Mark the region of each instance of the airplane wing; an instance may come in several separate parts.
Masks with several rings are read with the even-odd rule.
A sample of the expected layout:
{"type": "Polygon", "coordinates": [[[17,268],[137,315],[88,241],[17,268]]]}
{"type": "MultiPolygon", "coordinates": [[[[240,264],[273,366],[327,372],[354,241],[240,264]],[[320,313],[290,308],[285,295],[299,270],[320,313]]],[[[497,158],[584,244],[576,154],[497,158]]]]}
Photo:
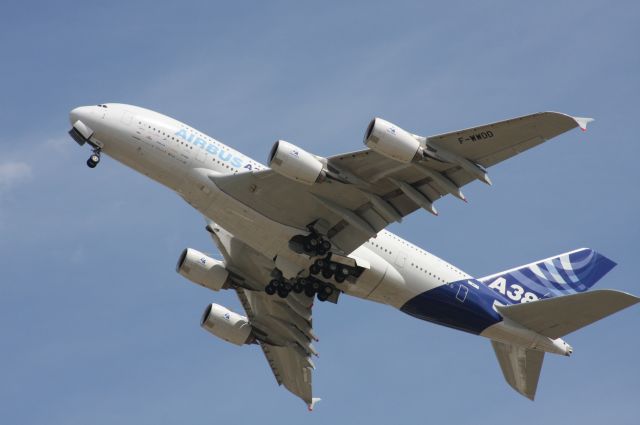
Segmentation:
{"type": "Polygon", "coordinates": [[[317,354],[312,342],[315,338],[312,329],[312,316],[311,311],[313,299],[303,294],[296,294],[292,293],[285,299],[268,295],[263,291],[250,291],[243,289],[237,289],[238,295],[254,329],[263,334],[260,345],[279,385],[283,385],[291,392],[306,402],[311,410],[318,399],[312,397],[312,373],[315,367],[311,357],[317,354]]]}
{"type": "Polygon", "coordinates": [[[254,172],[209,177],[220,189],[251,208],[276,221],[304,231],[311,223],[320,223],[326,235],[337,248],[347,254],[375,235],[389,224],[421,208],[438,215],[432,203],[448,193],[465,200],[460,188],[472,181],[479,179],[490,184],[485,169],[578,126],[584,130],[590,119],[573,117],[555,112],[543,112],[504,121],[430,137],[415,136],[430,156],[417,163],[402,163],[367,149],[326,158],[326,166],[333,178],[309,186],[287,178],[270,169],[254,172]]]}
{"type": "Polygon", "coordinates": [[[302,294],[290,293],[286,299],[267,295],[263,289],[270,279],[269,273],[273,267],[273,262],[237,239],[213,222],[209,222],[207,229],[225,259],[225,265],[232,274],[232,279],[236,284],[236,292],[250,321],[260,345],[279,385],[283,385],[291,392],[302,399],[311,409],[319,399],[312,397],[312,372],[315,367],[311,357],[317,354],[311,341],[317,340],[312,329],[312,310],[313,298],[302,294]],[[249,287],[257,290],[245,289],[249,287]]]}

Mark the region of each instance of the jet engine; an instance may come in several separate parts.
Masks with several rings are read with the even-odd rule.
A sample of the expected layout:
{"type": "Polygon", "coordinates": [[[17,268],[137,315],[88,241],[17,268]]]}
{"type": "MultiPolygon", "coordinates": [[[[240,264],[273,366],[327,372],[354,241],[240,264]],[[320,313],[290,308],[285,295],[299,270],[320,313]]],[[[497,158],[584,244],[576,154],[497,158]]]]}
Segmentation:
{"type": "Polygon", "coordinates": [[[191,248],[186,248],[180,255],[176,268],[177,272],[192,282],[217,292],[224,287],[229,278],[229,273],[223,262],[214,259],[198,251],[191,248]]]}
{"type": "Polygon", "coordinates": [[[246,317],[236,313],[218,304],[212,303],[204,311],[201,322],[201,327],[212,334],[228,342],[238,345],[242,345],[252,343],[255,339],[252,334],[252,327],[246,317]]]}
{"type": "Polygon", "coordinates": [[[412,161],[420,149],[420,143],[413,135],[399,127],[385,120],[376,117],[370,122],[365,133],[364,140],[364,144],[375,152],[397,161],[408,163],[412,161]]]}
{"type": "Polygon", "coordinates": [[[311,185],[324,179],[325,175],[323,162],[314,155],[288,142],[281,140],[277,140],[273,146],[269,155],[268,162],[269,167],[278,173],[288,178],[307,185],[311,185]]]}

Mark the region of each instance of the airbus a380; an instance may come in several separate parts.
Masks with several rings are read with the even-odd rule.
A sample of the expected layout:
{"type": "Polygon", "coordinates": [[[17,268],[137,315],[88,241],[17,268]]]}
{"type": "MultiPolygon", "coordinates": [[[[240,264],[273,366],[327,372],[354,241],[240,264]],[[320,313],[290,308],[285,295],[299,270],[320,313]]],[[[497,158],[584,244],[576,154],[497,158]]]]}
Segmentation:
{"type": "Polygon", "coordinates": [[[615,266],[614,262],[592,249],[581,248],[479,279],[384,229],[420,208],[436,216],[435,201],[447,194],[466,201],[460,188],[476,179],[491,185],[486,169],[574,128],[585,129],[590,120],[549,111],[429,137],[418,136],[380,118],[373,119],[364,133],[365,149],[326,158],[312,154],[281,139],[273,145],[266,166],[183,123],[162,114],[131,105],[113,103],[79,107],[70,111],[71,135],[76,142],[93,148],[86,165],[94,169],[104,153],[176,192],[207,219],[206,228],[223,257],[222,262],[189,247],[179,257],[176,271],[189,280],[214,291],[234,290],[247,315],[238,314],[218,304],[207,305],[200,326],[216,336],[236,345],[259,344],[277,381],[312,408],[319,399],[312,396],[313,357],[317,355],[312,324],[313,299],[337,303],[341,296],[349,295],[395,307],[413,317],[489,338],[507,382],[518,392],[533,400],[545,352],[569,357],[573,349],[561,337],[640,301],[636,296],[613,290],[586,291],[615,266]]]}

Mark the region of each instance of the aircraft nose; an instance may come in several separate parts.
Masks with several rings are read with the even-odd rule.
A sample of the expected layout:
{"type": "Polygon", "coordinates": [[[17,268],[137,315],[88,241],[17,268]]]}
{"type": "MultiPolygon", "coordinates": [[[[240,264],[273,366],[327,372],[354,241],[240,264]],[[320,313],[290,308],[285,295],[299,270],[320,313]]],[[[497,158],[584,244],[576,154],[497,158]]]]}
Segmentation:
{"type": "Polygon", "coordinates": [[[72,126],[76,121],[81,120],[79,121],[87,122],[89,116],[91,112],[91,107],[87,106],[80,106],[82,107],[77,107],[70,111],[69,116],[70,122],[72,126]]]}

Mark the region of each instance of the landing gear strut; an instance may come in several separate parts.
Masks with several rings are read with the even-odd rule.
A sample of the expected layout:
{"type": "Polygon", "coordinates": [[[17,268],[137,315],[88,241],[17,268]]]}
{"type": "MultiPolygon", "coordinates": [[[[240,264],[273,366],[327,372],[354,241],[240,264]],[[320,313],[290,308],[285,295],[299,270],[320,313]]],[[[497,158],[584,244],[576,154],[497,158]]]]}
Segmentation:
{"type": "Polygon", "coordinates": [[[97,148],[94,148],[92,154],[89,158],[86,163],[89,168],[95,168],[98,164],[100,162],[101,154],[101,150],[99,147],[95,147],[97,148]]]}

